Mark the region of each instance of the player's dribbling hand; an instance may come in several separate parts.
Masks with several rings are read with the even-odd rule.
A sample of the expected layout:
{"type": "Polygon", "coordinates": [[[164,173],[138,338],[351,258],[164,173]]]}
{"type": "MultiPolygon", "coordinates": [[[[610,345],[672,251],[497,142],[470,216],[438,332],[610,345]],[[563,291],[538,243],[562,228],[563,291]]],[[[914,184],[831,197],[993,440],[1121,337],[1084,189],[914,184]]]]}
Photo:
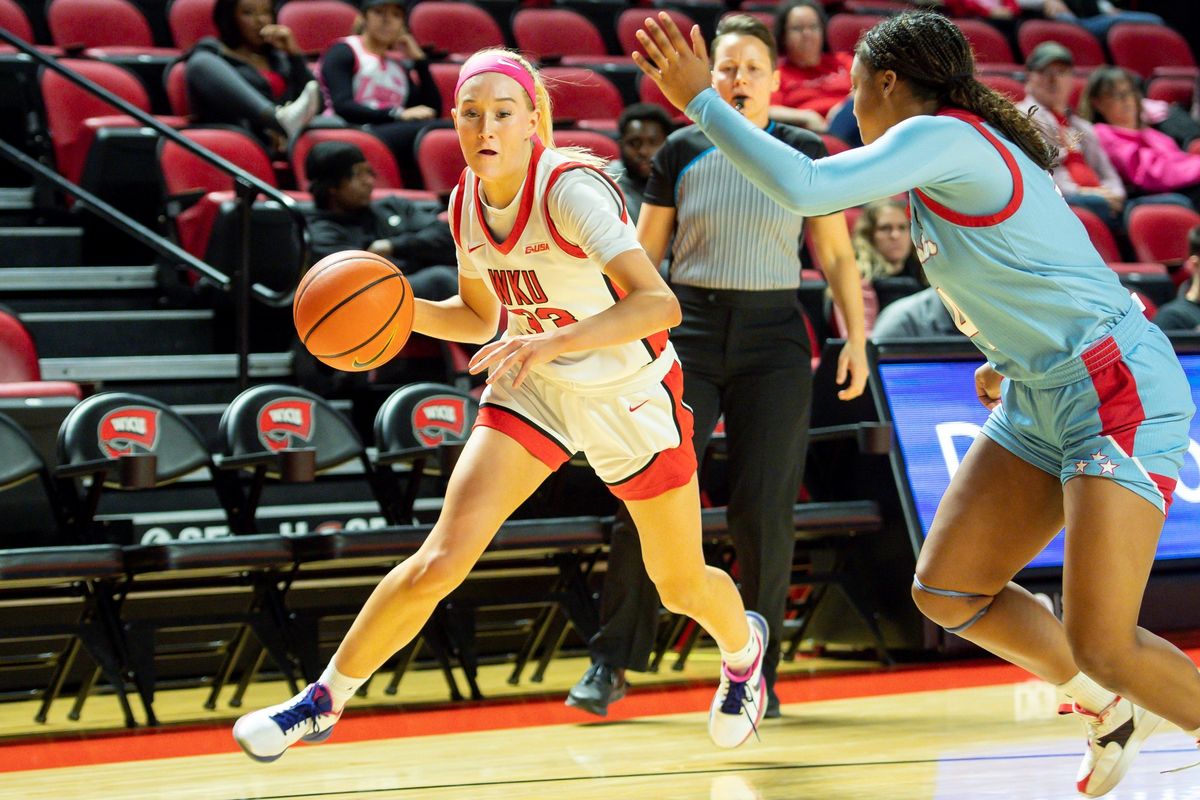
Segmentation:
{"type": "Polygon", "coordinates": [[[559,338],[552,332],[507,337],[488,344],[481,348],[468,363],[469,374],[477,374],[485,370],[489,371],[486,383],[491,384],[507,373],[517,370],[511,382],[514,389],[519,389],[532,367],[552,361],[562,353],[559,338]]]}
{"type": "Polygon", "coordinates": [[[988,362],[978,367],[974,374],[976,392],[979,400],[984,407],[991,410],[1000,405],[1001,385],[1003,378],[988,362]]]}
{"type": "Polygon", "coordinates": [[[869,371],[864,340],[857,342],[847,341],[839,353],[837,365],[836,383],[841,386],[849,381],[847,388],[838,391],[839,400],[847,401],[859,397],[864,391],[869,375],[869,371]]]}
{"type": "Polygon", "coordinates": [[[643,72],[657,83],[664,94],[674,105],[683,110],[696,95],[712,85],[709,57],[699,26],[694,26],[690,32],[691,40],[689,44],[666,12],[659,12],[659,22],[648,17],[636,35],[647,55],[637,52],[631,54],[634,61],[643,72]]]}

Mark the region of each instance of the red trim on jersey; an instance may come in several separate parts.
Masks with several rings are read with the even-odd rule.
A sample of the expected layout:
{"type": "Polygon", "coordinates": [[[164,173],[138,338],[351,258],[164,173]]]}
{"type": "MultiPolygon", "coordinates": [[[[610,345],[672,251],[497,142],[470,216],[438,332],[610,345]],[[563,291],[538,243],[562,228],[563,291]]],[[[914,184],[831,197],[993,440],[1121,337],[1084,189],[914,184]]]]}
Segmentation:
{"type": "Polygon", "coordinates": [[[542,200],[543,216],[552,237],[558,247],[569,255],[582,259],[588,257],[583,249],[563,237],[558,230],[549,211],[549,198],[551,190],[556,182],[565,172],[576,169],[590,169],[608,181],[619,201],[621,221],[624,225],[628,220],[628,214],[624,195],[613,179],[603,171],[589,166],[580,162],[567,162],[560,165],[553,170],[548,178],[546,187],[542,200]]]}
{"type": "Polygon", "coordinates": [[[670,490],[686,485],[696,473],[697,463],[693,441],[693,419],[691,411],[683,402],[683,378],[680,364],[676,361],[661,383],[672,399],[674,420],[680,437],[680,445],[657,453],[646,466],[626,479],[609,485],[610,491],[620,500],[645,500],[657,497],[670,490]]]}
{"type": "Polygon", "coordinates": [[[479,191],[479,180],[475,180],[474,203],[480,226],[489,244],[504,255],[508,255],[521,237],[527,224],[533,207],[534,199],[537,167],[545,148],[535,136],[531,141],[533,147],[524,184],[517,218],[512,230],[502,243],[496,243],[487,224],[479,191]]]}
{"type": "Polygon", "coordinates": [[[979,116],[960,109],[942,109],[937,116],[947,116],[965,121],[973,127],[990,143],[996,148],[1007,166],[1013,181],[1013,192],[1007,205],[995,214],[987,215],[969,215],[958,212],[932,199],[919,188],[914,188],[915,194],[937,215],[955,224],[967,227],[986,227],[998,224],[1006,220],[1016,212],[1022,202],[1024,192],[1023,179],[1013,154],[1003,146],[998,138],[984,127],[982,120],[979,116]]]}
{"type": "MultiPolygon", "coordinates": [[[[668,339],[668,331],[664,330],[641,339],[651,358],[656,359],[665,349],[668,339]]],[[[615,301],[618,302],[626,296],[625,292],[606,275],[603,275],[604,281],[615,301]]]]}
{"type": "Polygon", "coordinates": [[[478,415],[473,427],[486,427],[499,431],[520,444],[536,458],[552,470],[556,470],[572,456],[561,443],[540,429],[536,425],[510,409],[492,404],[485,404],[480,407],[478,415]]]}
{"type": "Polygon", "coordinates": [[[450,222],[451,226],[452,236],[457,246],[461,249],[465,249],[461,240],[461,227],[463,206],[467,173],[467,169],[465,167],[460,175],[457,187],[450,222]]]}

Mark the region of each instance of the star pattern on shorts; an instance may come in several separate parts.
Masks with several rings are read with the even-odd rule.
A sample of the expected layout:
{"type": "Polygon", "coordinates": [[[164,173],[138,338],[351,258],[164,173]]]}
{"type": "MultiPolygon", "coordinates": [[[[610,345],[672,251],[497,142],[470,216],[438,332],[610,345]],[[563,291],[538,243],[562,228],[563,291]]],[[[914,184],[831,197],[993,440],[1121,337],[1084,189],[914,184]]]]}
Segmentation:
{"type": "Polygon", "coordinates": [[[1108,460],[1100,465],[1101,471],[1100,475],[1112,475],[1119,464],[1111,460],[1108,460]]]}
{"type": "Polygon", "coordinates": [[[1077,474],[1085,474],[1086,469],[1090,462],[1082,460],[1075,462],[1074,466],[1077,474]]]}
{"type": "Polygon", "coordinates": [[[1097,451],[1091,455],[1092,461],[1102,461],[1108,457],[1101,451],[1097,451]]]}

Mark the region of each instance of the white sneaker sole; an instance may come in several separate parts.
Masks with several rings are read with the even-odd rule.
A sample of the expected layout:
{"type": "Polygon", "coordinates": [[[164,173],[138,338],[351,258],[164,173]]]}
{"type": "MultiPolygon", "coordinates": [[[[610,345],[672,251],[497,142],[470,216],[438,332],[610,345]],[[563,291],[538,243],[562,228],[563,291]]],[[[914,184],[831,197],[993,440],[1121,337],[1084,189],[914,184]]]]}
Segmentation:
{"type": "Polygon", "coordinates": [[[1121,755],[1103,782],[1095,787],[1089,785],[1086,789],[1077,784],[1077,789],[1080,795],[1086,797],[1099,797],[1111,791],[1125,776],[1145,741],[1156,729],[1163,719],[1148,711],[1142,710],[1142,721],[1135,725],[1135,730],[1123,747],[1121,755]]]}

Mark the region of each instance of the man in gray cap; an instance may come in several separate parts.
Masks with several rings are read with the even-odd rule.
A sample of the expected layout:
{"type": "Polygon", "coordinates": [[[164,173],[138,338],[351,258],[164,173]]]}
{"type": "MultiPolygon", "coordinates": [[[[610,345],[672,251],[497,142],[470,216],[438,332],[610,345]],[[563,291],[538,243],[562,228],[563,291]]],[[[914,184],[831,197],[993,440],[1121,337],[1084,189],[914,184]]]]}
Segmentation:
{"type": "Polygon", "coordinates": [[[1053,172],[1053,179],[1068,203],[1093,211],[1113,229],[1118,229],[1126,196],[1123,182],[1099,142],[1090,123],[1074,114],[1069,104],[1074,81],[1073,69],[1074,61],[1071,52],[1058,42],[1047,41],[1038,45],[1030,54],[1026,62],[1026,98],[1016,105],[1023,111],[1034,109],[1033,118],[1060,148],[1060,160],[1053,172]]]}

